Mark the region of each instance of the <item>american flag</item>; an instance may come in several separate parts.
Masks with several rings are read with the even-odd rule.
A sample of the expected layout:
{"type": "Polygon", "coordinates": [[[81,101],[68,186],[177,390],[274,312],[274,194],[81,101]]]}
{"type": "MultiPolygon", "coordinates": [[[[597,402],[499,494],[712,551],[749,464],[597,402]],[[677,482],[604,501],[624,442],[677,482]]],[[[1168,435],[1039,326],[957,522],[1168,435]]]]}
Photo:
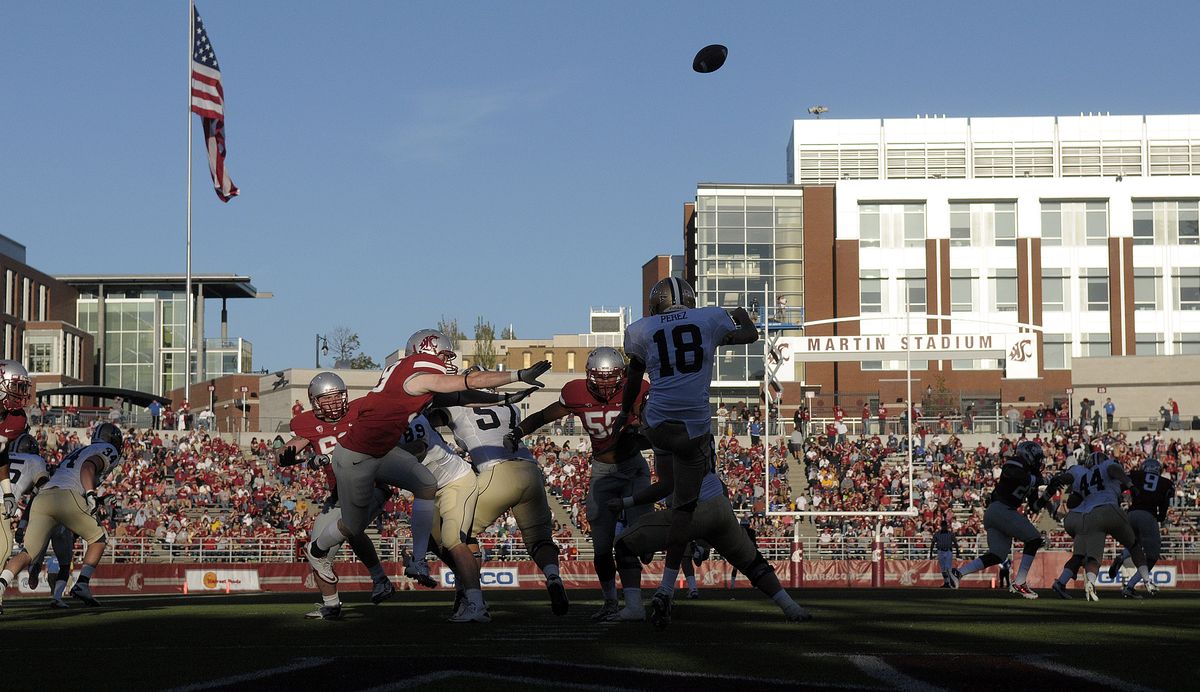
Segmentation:
{"type": "Polygon", "coordinates": [[[191,78],[191,110],[201,117],[208,154],[209,166],[216,193],[222,201],[226,202],[240,193],[227,173],[225,166],[224,102],[220,71],[215,54],[198,12],[193,6],[193,23],[194,27],[191,78]]]}

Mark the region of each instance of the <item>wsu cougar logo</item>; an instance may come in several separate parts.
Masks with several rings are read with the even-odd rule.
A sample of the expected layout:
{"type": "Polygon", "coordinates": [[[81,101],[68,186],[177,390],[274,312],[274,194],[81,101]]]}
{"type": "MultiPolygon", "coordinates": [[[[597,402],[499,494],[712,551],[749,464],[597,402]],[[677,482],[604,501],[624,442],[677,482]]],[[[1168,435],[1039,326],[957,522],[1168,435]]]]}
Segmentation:
{"type": "Polygon", "coordinates": [[[435,335],[426,335],[419,344],[416,350],[419,352],[433,354],[437,352],[437,340],[435,335]]]}
{"type": "Polygon", "coordinates": [[[126,583],[126,587],[129,591],[134,592],[142,591],[144,582],[142,573],[136,572],[129,576],[126,583]]]}
{"type": "Polygon", "coordinates": [[[1008,354],[1009,360],[1016,362],[1024,362],[1033,355],[1032,350],[1032,339],[1024,339],[1013,345],[1008,354]]]}

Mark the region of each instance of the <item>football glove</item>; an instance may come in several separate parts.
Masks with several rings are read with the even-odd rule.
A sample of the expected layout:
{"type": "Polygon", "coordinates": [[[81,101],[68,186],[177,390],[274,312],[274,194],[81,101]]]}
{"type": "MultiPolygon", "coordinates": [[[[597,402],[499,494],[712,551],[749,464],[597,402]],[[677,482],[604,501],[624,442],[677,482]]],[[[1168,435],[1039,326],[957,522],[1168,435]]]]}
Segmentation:
{"type": "Polygon", "coordinates": [[[511,404],[519,402],[523,400],[539,389],[539,387],[532,387],[513,393],[504,393],[503,404],[511,404]]]}
{"type": "Polygon", "coordinates": [[[512,453],[516,451],[520,445],[520,437],[514,432],[510,432],[503,437],[503,444],[504,448],[507,452],[512,453]]]}
{"type": "Polygon", "coordinates": [[[85,497],[86,510],[93,516],[98,516],[101,505],[100,501],[95,491],[94,490],[86,492],[85,497]]]}
{"type": "Polygon", "coordinates": [[[12,493],[7,493],[3,495],[3,514],[5,518],[15,518],[17,511],[17,501],[15,497],[12,493]]]}
{"type": "Polygon", "coordinates": [[[628,425],[630,415],[622,410],[614,419],[612,424],[610,436],[615,437],[619,435],[628,425]]]}
{"type": "Polygon", "coordinates": [[[290,466],[295,464],[298,462],[296,449],[292,446],[288,446],[281,452],[279,464],[281,466],[290,466]]]}
{"type": "Polygon", "coordinates": [[[531,367],[522,369],[517,372],[517,378],[519,381],[535,387],[544,387],[544,384],[536,379],[552,368],[550,361],[540,361],[531,367]]]}

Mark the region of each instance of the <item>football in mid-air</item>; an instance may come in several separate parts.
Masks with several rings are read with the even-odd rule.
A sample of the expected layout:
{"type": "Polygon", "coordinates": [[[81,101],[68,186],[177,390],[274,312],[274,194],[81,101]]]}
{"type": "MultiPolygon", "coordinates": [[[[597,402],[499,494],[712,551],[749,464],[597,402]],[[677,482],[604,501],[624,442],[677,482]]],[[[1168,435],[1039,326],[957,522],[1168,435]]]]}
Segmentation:
{"type": "Polygon", "coordinates": [[[703,48],[695,55],[692,66],[694,71],[698,73],[710,73],[719,69],[725,62],[728,52],[727,48],[723,45],[717,44],[712,44],[703,48]]]}

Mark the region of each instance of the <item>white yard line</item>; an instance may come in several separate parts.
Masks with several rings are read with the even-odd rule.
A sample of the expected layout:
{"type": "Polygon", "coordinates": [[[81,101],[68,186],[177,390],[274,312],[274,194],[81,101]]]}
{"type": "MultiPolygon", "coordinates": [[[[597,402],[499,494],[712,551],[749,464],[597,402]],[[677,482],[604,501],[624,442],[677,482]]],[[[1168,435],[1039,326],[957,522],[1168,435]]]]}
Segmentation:
{"type": "Polygon", "coordinates": [[[1063,675],[1080,679],[1097,685],[1134,692],[1158,692],[1155,689],[1127,682],[1118,678],[1052,661],[1042,656],[1029,655],[1016,657],[1020,662],[1063,675]]]}
{"type": "Polygon", "coordinates": [[[877,656],[851,655],[846,658],[865,674],[897,690],[904,692],[945,692],[942,688],[929,684],[900,672],[877,656]]]}
{"type": "Polygon", "coordinates": [[[269,668],[229,677],[172,688],[167,692],[192,692],[245,682],[252,682],[277,675],[320,666],[332,660],[328,658],[302,658],[288,665],[269,668]]]}
{"type": "Polygon", "coordinates": [[[547,686],[558,689],[581,690],[596,692],[622,692],[632,688],[557,681],[550,681],[532,677],[463,670],[445,670],[405,679],[370,688],[359,692],[387,692],[393,690],[402,690],[427,685],[455,677],[480,678],[490,681],[528,685],[547,686]]]}

